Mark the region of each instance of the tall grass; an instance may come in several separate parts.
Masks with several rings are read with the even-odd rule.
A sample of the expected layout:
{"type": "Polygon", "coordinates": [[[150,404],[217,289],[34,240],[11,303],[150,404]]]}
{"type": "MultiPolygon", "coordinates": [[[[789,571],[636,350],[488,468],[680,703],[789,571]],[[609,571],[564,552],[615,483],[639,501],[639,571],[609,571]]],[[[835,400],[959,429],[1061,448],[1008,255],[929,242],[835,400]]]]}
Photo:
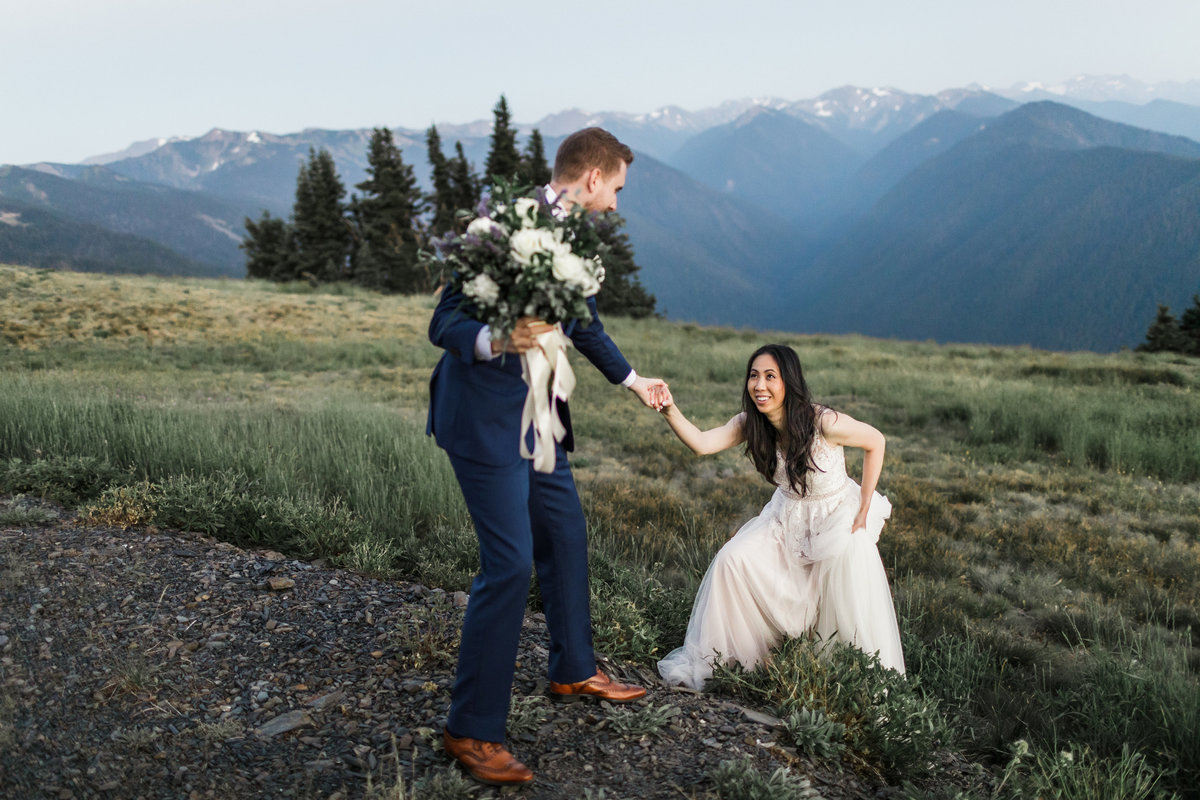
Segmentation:
{"type": "Polygon", "coordinates": [[[162,405],[113,396],[108,390],[78,386],[75,381],[17,375],[6,380],[0,390],[0,434],[5,456],[30,460],[46,454],[93,457],[132,470],[142,478],[157,482],[173,475],[210,475],[233,471],[256,483],[265,494],[345,504],[377,531],[402,535],[446,524],[465,524],[465,513],[454,477],[444,457],[410,420],[390,410],[344,398],[332,398],[317,407],[302,410],[208,404],[162,405]]]}

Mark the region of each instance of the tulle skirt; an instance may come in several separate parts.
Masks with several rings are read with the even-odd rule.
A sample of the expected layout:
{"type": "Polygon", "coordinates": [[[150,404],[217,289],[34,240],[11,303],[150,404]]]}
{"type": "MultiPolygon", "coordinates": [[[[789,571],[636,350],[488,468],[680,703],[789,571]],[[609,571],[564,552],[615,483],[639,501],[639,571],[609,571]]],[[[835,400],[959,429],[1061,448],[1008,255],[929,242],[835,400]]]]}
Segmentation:
{"type": "Polygon", "coordinates": [[[843,489],[821,499],[801,499],[779,488],[761,514],[746,523],[719,551],[708,570],[697,593],[683,646],[669,653],[657,666],[666,684],[702,689],[715,663],[738,662],[749,670],[758,665],[785,636],[799,636],[814,630],[822,641],[844,641],[878,656],[883,665],[903,673],[905,669],[897,622],[886,574],[876,545],[891,508],[889,500],[874,493],[865,528],[851,534],[851,526],[859,508],[861,488],[849,478],[843,489]]]}

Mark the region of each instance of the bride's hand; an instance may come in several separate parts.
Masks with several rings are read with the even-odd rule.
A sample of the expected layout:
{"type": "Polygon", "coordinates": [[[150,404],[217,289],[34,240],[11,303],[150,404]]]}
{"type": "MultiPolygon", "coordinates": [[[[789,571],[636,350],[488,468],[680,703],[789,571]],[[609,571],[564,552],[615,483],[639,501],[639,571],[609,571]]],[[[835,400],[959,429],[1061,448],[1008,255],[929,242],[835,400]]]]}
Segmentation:
{"type": "Polygon", "coordinates": [[[661,410],[664,396],[669,403],[670,393],[666,382],[658,378],[646,378],[639,375],[629,387],[647,407],[657,410],[661,410]]]}
{"type": "Polygon", "coordinates": [[[673,406],[673,398],[668,386],[665,383],[658,387],[655,396],[657,410],[664,413],[669,407],[673,406]]]}
{"type": "Polygon", "coordinates": [[[852,526],[852,533],[854,533],[861,529],[865,529],[867,520],[868,509],[864,508],[859,511],[854,520],[852,526]]]}

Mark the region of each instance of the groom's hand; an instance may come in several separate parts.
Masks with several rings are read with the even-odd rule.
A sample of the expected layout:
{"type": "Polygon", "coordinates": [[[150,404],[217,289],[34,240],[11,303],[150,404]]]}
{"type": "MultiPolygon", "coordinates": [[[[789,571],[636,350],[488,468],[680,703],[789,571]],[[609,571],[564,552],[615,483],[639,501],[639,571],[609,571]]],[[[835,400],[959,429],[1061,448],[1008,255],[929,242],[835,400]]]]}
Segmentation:
{"type": "Polygon", "coordinates": [[[512,333],[506,340],[492,340],[491,345],[493,356],[498,355],[502,352],[515,353],[522,353],[536,346],[536,337],[554,327],[537,317],[530,316],[519,319],[512,333]]]}
{"type": "Polygon", "coordinates": [[[629,387],[639,398],[645,406],[656,410],[660,410],[672,402],[669,388],[666,382],[658,378],[649,378],[638,376],[629,387]]]}

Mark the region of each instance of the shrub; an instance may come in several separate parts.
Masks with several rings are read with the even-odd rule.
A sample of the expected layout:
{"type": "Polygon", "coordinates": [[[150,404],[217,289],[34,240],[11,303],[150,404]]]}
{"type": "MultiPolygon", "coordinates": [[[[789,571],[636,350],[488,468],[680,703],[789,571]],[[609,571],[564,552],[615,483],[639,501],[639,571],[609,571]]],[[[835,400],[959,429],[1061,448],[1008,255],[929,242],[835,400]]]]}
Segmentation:
{"type": "Polygon", "coordinates": [[[393,540],[396,547],[399,569],[406,574],[417,576],[423,584],[451,590],[469,591],[474,577],[479,568],[478,541],[473,529],[468,526],[441,524],[420,532],[411,531],[393,540]]]}
{"type": "Polygon", "coordinates": [[[797,776],[787,768],[779,768],[769,775],[762,774],[755,768],[751,759],[747,758],[739,761],[723,761],[708,774],[721,800],[820,800],[820,796],[805,776],[797,776]]]}
{"type": "Polygon", "coordinates": [[[443,592],[435,592],[423,603],[408,604],[399,610],[397,624],[383,636],[384,643],[395,651],[395,658],[402,668],[432,673],[438,670],[452,670],[456,664],[461,632],[461,614],[443,592]]]}
{"type": "Polygon", "coordinates": [[[145,482],[141,484],[113,486],[105,490],[95,503],[88,505],[83,512],[87,523],[121,528],[122,530],[151,524],[155,517],[155,500],[153,496],[154,488],[145,482]]]}
{"type": "Polygon", "coordinates": [[[13,457],[0,466],[0,493],[27,493],[45,499],[71,506],[97,498],[111,485],[128,482],[131,478],[130,471],[120,469],[101,459],[84,456],[56,456],[28,461],[13,457]]]}
{"type": "Polygon", "coordinates": [[[1013,749],[1014,755],[994,796],[1009,798],[1044,797],[1062,800],[1144,800],[1156,795],[1156,789],[1162,776],[1150,767],[1141,753],[1132,751],[1126,744],[1119,756],[1109,759],[1098,758],[1086,747],[1070,746],[1056,753],[1034,753],[1032,763],[1022,764],[1021,760],[1030,751],[1024,742],[1017,742],[1013,749]]]}
{"type": "Polygon", "coordinates": [[[37,501],[31,501],[23,495],[18,495],[7,502],[0,502],[0,525],[11,526],[42,526],[52,524],[59,516],[53,511],[37,505],[37,501]]]}
{"type": "Polygon", "coordinates": [[[349,552],[352,544],[367,538],[365,526],[349,511],[337,504],[323,504],[316,500],[275,497],[265,493],[257,483],[236,472],[224,472],[202,477],[171,476],[155,488],[155,521],[164,526],[199,532],[242,546],[266,547],[288,551],[303,557],[341,556],[349,552]]]}
{"type": "Polygon", "coordinates": [[[810,757],[835,760],[840,758],[844,748],[845,725],[832,721],[820,710],[802,708],[789,716],[784,722],[785,728],[798,750],[807,753],[810,757]]]}
{"type": "Polygon", "coordinates": [[[681,642],[692,599],[685,591],[669,589],[656,579],[651,569],[626,566],[594,547],[589,562],[594,638],[597,649],[609,655],[645,661],[650,660],[658,653],[658,644],[663,641],[681,642]]]}
{"type": "Polygon", "coordinates": [[[157,484],[147,482],[109,487],[86,510],[87,521],[126,528],[152,524],[205,534],[237,545],[280,549],[304,558],[327,557],[377,571],[385,570],[396,552],[389,542],[370,537],[366,525],[339,504],[326,504],[316,500],[273,496],[238,472],[225,472],[203,477],[173,476],[157,484]]]}
{"type": "Polygon", "coordinates": [[[682,713],[679,707],[665,704],[661,706],[647,705],[634,708],[626,707],[616,707],[607,717],[609,728],[624,736],[641,737],[662,734],[662,730],[670,720],[682,713]]]}
{"type": "Polygon", "coordinates": [[[540,695],[531,695],[520,697],[514,697],[511,703],[506,725],[507,734],[513,736],[524,733],[532,733],[547,721],[550,709],[547,697],[540,695]]]}
{"type": "Polygon", "coordinates": [[[950,723],[941,713],[937,700],[925,694],[915,676],[906,677],[881,666],[877,658],[845,643],[796,638],[786,640],[772,652],[770,660],[751,673],[736,665],[715,667],[713,686],[776,707],[785,718],[805,707],[822,711],[832,720],[845,725],[846,742],[861,755],[900,775],[910,770],[924,774],[932,753],[952,740],[950,723]]]}

